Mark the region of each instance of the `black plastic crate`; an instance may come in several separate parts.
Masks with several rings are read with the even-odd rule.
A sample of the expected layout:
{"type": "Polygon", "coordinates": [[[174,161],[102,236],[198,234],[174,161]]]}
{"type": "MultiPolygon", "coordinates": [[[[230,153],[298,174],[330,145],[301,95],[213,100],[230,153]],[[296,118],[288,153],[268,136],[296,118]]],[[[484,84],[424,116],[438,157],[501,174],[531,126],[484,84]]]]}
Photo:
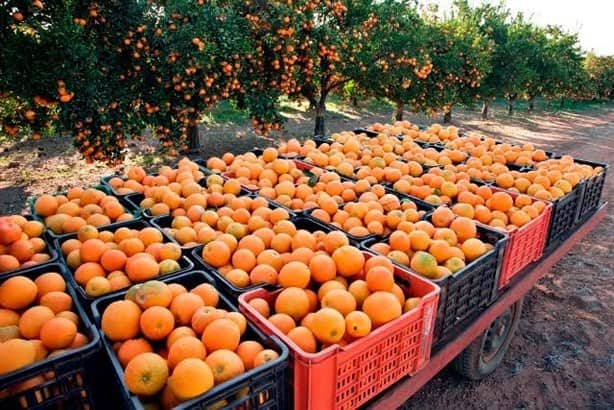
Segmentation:
{"type": "MultiPolygon", "coordinates": [[[[507,236],[503,233],[478,224],[477,226],[478,238],[494,246],[494,248],[453,274],[442,279],[432,281],[441,287],[441,291],[434,335],[433,344],[439,344],[449,340],[464,328],[460,324],[476,317],[498,297],[497,289],[498,281],[502,265],[507,236]]],[[[371,247],[378,240],[371,240],[362,242],[361,247],[366,250],[372,252],[371,247]]],[[[411,268],[393,261],[397,265],[410,270],[411,268]]]]}
{"type": "MultiPolygon", "coordinates": [[[[224,399],[228,402],[222,407],[227,409],[248,408],[276,409],[283,410],[290,407],[289,398],[289,384],[288,349],[275,336],[267,337],[254,326],[248,322],[245,334],[249,339],[258,341],[266,348],[276,350],[279,354],[279,358],[258,367],[213,388],[203,395],[181,404],[175,409],[207,409],[224,399]]],[[[125,409],[142,409],[144,403],[136,396],[129,392],[123,383],[123,370],[113,349],[113,343],[102,334],[102,342],[108,357],[114,369],[114,374],[120,389],[122,404],[120,408],[125,409]]],[[[189,290],[202,283],[209,283],[217,287],[215,279],[203,271],[195,271],[160,280],[166,283],[179,283],[189,290]]],[[[119,294],[105,297],[95,302],[93,308],[95,325],[100,329],[101,316],[107,306],[114,301],[125,299],[125,292],[119,294]]],[[[238,311],[237,307],[221,294],[217,307],[232,311],[238,311]]]]}
{"type": "MultiPolygon", "coordinates": [[[[70,286],[74,288],[78,296],[79,300],[86,308],[89,314],[91,311],[91,306],[94,301],[104,296],[115,295],[125,291],[125,289],[117,290],[98,297],[94,297],[87,295],[84,288],[75,281],[74,276],[72,272],[68,272],[68,282],[70,286]]],[[[98,231],[114,231],[122,227],[126,227],[132,229],[142,229],[148,227],[152,227],[152,225],[143,220],[137,221],[128,221],[116,224],[113,226],[101,227],[98,231]]],[[[180,266],[180,270],[164,275],[159,278],[170,277],[192,270],[195,266],[192,262],[186,255],[182,255],[178,262],[180,266]]],[[[73,233],[56,240],[56,248],[61,250],[61,245],[68,240],[77,238],[77,234],[73,233]]],[[[163,240],[164,243],[175,242],[162,230],[163,240]]],[[[66,257],[62,254],[61,261],[66,266],[66,257]]]]}
{"type": "MultiPolygon", "coordinates": [[[[129,213],[133,215],[133,221],[141,220],[140,219],[142,215],[140,208],[127,200],[127,196],[118,196],[114,194],[110,187],[102,185],[98,185],[90,187],[103,192],[106,194],[117,197],[119,202],[125,209],[126,213],[129,213]]],[[[35,202],[38,197],[33,197],[27,202],[32,216],[36,220],[45,223],[44,218],[35,213],[35,202]]],[[[74,233],[56,234],[50,229],[46,227],[46,233],[50,239],[55,240],[65,238],[74,233]]],[[[118,226],[123,222],[113,222],[109,224],[97,227],[98,229],[118,226]]],[[[64,195],[67,193],[55,193],[51,195],[64,195]]]]}
{"type": "Polygon", "coordinates": [[[607,174],[608,164],[600,163],[579,159],[574,159],[574,162],[584,165],[589,165],[593,167],[602,167],[604,171],[584,181],[584,190],[580,208],[579,219],[583,219],[599,207],[600,202],[607,174]]]}
{"type": "MultiPolygon", "coordinates": [[[[79,317],[78,331],[87,336],[89,341],[86,345],[76,349],[71,349],[62,354],[42,360],[7,374],[0,376],[0,391],[4,393],[0,397],[0,408],[5,409],[21,408],[34,409],[90,408],[103,397],[97,395],[99,386],[95,379],[92,367],[101,352],[101,342],[99,333],[89,320],[77,297],[76,292],[68,285],[65,290],[71,297],[73,301],[73,310],[79,317]],[[15,393],[10,390],[17,388],[20,383],[43,376],[45,380],[40,384],[15,393]]],[[[61,274],[67,282],[69,274],[63,266],[58,263],[49,263],[2,275],[0,283],[14,276],[25,276],[33,280],[43,274],[49,272],[56,272],[61,274]]]]}
{"type": "MultiPolygon", "coordinates": [[[[218,284],[218,289],[225,295],[233,300],[237,300],[240,295],[255,289],[263,288],[272,289],[276,289],[277,287],[266,283],[254,284],[246,287],[240,288],[236,286],[229,281],[214,267],[206,263],[201,256],[204,245],[197,246],[190,252],[190,256],[197,268],[203,269],[211,274],[216,280],[218,284]]],[[[333,227],[307,217],[296,217],[291,220],[298,230],[304,229],[310,232],[314,232],[319,230],[327,233],[333,230],[333,227]]]]}
{"type": "Polygon", "coordinates": [[[549,227],[548,239],[546,243],[546,247],[565,239],[572,233],[580,217],[581,206],[585,188],[585,182],[581,182],[568,194],[551,202],[553,205],[551,221],[549,227]]]}

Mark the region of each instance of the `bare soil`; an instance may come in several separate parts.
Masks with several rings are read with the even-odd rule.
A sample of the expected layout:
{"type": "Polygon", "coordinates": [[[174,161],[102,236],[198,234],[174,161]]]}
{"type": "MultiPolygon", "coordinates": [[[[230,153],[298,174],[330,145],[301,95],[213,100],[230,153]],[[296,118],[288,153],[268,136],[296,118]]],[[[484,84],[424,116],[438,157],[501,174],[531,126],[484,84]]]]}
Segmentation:
{"type": "MultiPolygon", "coordinates": [[[[410,408],[433,409],[614,409],[614,269],[611,261],[614,242],[614,216],[609,211],[603,223],[572,249],[526,297],[520,326],[503,363],[492,376],[478,383],[466,380],[446,368],[407,403],[410,408]]],[[[575,112],[520,114],[509,117],[496,110],[492,119],[483,122],[476,111],[454,112],[453,123],[467,130],[473,130],[512,142],[532,142],[545,149],[595,161],[609,163],[614,155],[614,109],[611,105],[589,111],[575,112]]],[[[0,145],[0,215],[24,211],[28,197],[46,192],[63,191],[73,186],[95,185],[103,175],[122,171],[122,167],[112,170],[101,164],[88,165],[76,153],[69,138],[60,136],[43,140],[0,145]]],[[[253,136],[246,124],[226,125],[201,128],[202,149],[200,156],[207,157],[229,151],[237,153],[274,143],[275,139],[263,139],[253,136]]],[[[386,122],[391,121],[391,111],[362,109],[337,111],[327,117],[328,132],[351,129],[377,121],[386,122]]],[[[285,138],[311,135],[314,119],[307,113],[298,110],[289,117],[285,138]]],[[[127,163],[147,164],[156,159],[154,146],[135,147],[127,163]]],[[[602,199],[612,202],[614,198],[614,179],[609,175],[602,199]]],[[[408,120],[429,123],[434,119],[408,114],[408,120]]]]}

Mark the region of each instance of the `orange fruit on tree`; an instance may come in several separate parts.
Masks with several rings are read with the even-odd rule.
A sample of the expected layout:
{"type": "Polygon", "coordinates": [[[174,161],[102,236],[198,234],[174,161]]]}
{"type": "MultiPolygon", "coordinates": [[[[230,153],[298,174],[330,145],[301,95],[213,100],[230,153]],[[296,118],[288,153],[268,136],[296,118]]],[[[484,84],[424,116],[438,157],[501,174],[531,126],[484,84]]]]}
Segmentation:
{"type": "Polygon", "coordinates": [[[117,356],[119,361],[123,368],[125,368],[132,358],[142,353],[153,352],[153,348],[147,340],[143,338],[136,339],[130,339],[123,342],[117,352],[117,356]]]}
{"type": "Polygon", "coordinates": [[[61,318],[55,317],[45,322],[40,330],[40,339],[45,347],[50,350],[64,349],[72,343],[77,333],[77,327],[73,322],[65,318],[61,318]]]}
{"type": "Polygon", "coordinates": [[[106,336],[113,341],[121,341],[131,339],[136,337],[140,329],[139,321],[141,313],[139,306],[134,302],[127,300],[122,300],[113,302],[107,306],[102,315],[101,323],[101,327],[106,336]]]}
{"type": "Polygon", "coordinates": [[[169,347],[167,361],[170,368],[173,369],[182,361],[188,358],[194,358],[204,360],[207,352],[202,341],[195,337],[191,336],[187,336],[179,339],[169,347]]]}
{"type": "Polygon", "coordinates": [[[346,315],[345,320],[346,329],[345,330],[346,334],[354,338],[358,338],[366,336],[371,332],[372,325],[371,320],[367,314],[361,311],[353,311],[346,315]]]}
{"type": "Polygon", "coordinates": [[[324,307],[323,308],[314,313],[313,320],[311,324],[311,329],[318,341],[322,343],[330,344],[339,342],[343,337],[345,333],[345,320],[343,315],[335,309],[324,307]]]}
{"type": "Polygon", "coordinates": [[[238,376],[245,372],[245,367],[240,357],[233,351],[225,349],[221,349],[209,353],[205,361],[212,370],[215,384],[218,384],[238,376]]]}
{"type": "Polygon", "coordinates": [[[275,311],[278,313],[285,313],[291,316],[296,321],[300,321],[309,311],[310,303],[309,298],[306,293],[302,288],[292,287],[284,289],[279,293],[275,302],[275,311]]]}
{"type": "Polygon", "coordinates": [[[363,253],[357,248],[349,245],[345,245],[340,247],[333,252],[332,257],[336,265],[338,274],[344,276],[352,276],[358,274],[362,271],[365,261],[363,253]]]}
{"type": "Polygon", "coordinates": [[[145,396],[150,396],[154,395],[163,389],[168,379],[169,371],[166,360],[156,353],[146,352],[134,356],[127,365],[124,372],[124,382],[129,391],[136,395],[145,396]]]}
{"type": "Polygon", "coordinates": [[[293,329],[287,334],[288,338],[298,346],[302,350],[307,353],[315,353],[317,349],[317,342],[313,332],[308,328],[304,326],[298,326],[293,329]]]}
{"type": "Polygon", "coordinates": [[[21,310],[33,303],[37,296],[38,292],[36,284],[30,279],[24,276],[14,276],[4,281],[0,286],[0,305],[5,308],[16,310],[21,310]]]}
{"type": "Polygon", "coordinates": [[[177,364],[168,380],[168,385],[173,394],[181,401],[192,399],[203,394],[212,388],[214,384],[214,375],[210,366],[199,358],[187,358],[177,364]]]}
{"type": "Polygon", "coordinates": [[[401,316],[402,312],[401,305],[396,297],[392,293],[388,292],[379,291],[371,294],[364,300],[362,307],[362,311],[368,315],[374,327],[380,326],[393,320],[401,316]]]}

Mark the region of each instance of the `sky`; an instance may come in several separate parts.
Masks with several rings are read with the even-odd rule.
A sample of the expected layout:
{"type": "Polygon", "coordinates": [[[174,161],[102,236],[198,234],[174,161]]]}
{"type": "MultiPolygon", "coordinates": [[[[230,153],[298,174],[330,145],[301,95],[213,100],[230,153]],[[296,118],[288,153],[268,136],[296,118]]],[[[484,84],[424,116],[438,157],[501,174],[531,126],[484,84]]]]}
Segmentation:
{"type": "MultiPolygon", "coordinates": [[[[566,31],[579,34],[580,45],[584,51],[593,51],[598,55],[614,55],[614,23],[611,19],[614,15],[614,0],[507,0],[506,5],[513,13],[521,12],[534,23],[543,26],[550,24],[562,26],[566,31]]],[[[450,8],[453,0],[421,0],[420,3],[434,3],[439,5],[440,10],[445,10],[450,8]]],[[[479,4],[485,2],[493,4],[497,4],[500,0],[470,0],[470,4],[479,4]]]]}

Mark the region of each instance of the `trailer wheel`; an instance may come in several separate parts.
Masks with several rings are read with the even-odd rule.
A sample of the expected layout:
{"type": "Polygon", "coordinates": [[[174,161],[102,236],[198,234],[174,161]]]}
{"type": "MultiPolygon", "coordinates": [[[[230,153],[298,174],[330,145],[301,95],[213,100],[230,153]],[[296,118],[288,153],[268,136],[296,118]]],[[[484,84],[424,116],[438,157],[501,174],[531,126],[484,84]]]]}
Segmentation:
{"type": "Polygon", "coordinates": [[[518,326],[522,310],[523,299],[521,298],[508,309],[495,319],[487,330],[473,341],[454,361],[454,367],[457,372],[468,379],[475,380],[480,380],[493,373],[502,361],[518,326]]]}

